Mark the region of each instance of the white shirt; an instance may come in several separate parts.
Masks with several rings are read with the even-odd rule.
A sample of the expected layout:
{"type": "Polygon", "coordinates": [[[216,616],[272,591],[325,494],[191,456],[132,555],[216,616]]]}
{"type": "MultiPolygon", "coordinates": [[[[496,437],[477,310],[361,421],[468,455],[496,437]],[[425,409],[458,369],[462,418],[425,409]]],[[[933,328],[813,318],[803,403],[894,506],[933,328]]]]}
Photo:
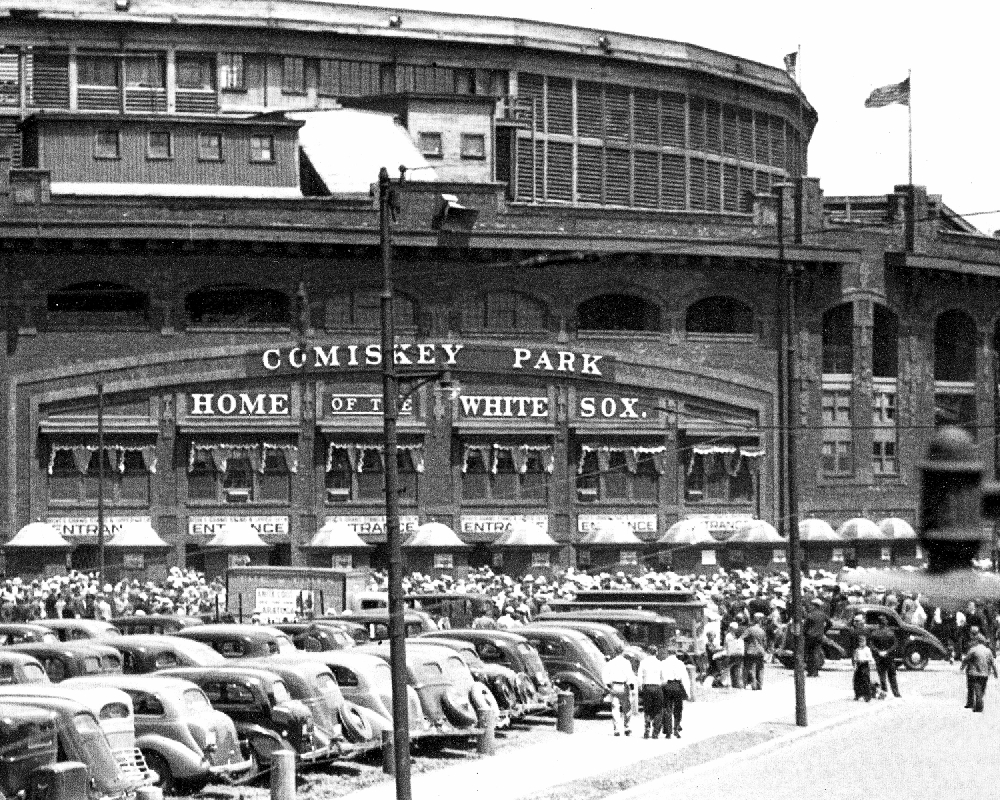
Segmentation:
{"type": "Polygon", "coordinates": [[[660,685],[661,681],[660,679],[662,662],[655,655],[649,654],[639,663],[638,672],[639,683],[644,685],[650,684],[660,685]]]}
{"type": "Polygon", "coordinates": [[[614,683],[625,683],[630,686],[634,686],[636,682],[636,676],[627,658],[622,653],[609,661],[604,666],[602,672],[602,679],[606,685],[610,685],[614,683]]]}
{"type": "Polygon", "coordinates": [[[661,675],[660,679],[662,684],[666,684],[670,680],[677,680],[681,682],[688,696],[691,697],[691,689],[689,681],[689,674],[687,668],[676,655],[670,655],[661,662],[661,675]]]}

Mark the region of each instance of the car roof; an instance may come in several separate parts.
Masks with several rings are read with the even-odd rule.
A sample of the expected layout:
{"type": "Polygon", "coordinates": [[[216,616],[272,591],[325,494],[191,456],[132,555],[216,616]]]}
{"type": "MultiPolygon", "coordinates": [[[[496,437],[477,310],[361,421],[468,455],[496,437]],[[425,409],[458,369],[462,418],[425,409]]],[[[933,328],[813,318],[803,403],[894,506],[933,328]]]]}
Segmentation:
{"type": "Polygon", "coordinates": [[[52,629],[74,629],[97,630],[106,630],[114,628],[113,624],[102,620],[84,619],[53,618],[49,619],[38,620],[38,624],[44,627],[52,629]]]}
{"type": "Polygon", "coordinates": [[[539,625],[541,626],[528,625],[520,629],[525,636],[537,636],[541,638],[558,639],[569,639],[578,642],[586,640],[590,641],[588,637],[581,631],[577,629],[569,627],[564,628],[553,625],[539,625]]]}
{"type": "Polygon", "coordinates": [[[491,598],[487,595],[482,593],[466,592],[459,592],[417,592],[404,594],[404,599],[419,599],[423,598],[434,599],[461,599],[486,600],[493,602],[491,598]]]}
{"type": "Polygon", "coordinates": [[[309,655],[320,656],[319,660],[328,667],[333,664],[354,668],[364,667],[371,668],[386,662],[380,656],[370,653],[358,652],[356,647],[349,650],[335,650],[316,652],[309,655]]]}
{"type": "Polygon", "coordinates": [[[16,703],[17,705],[49,709],[55,709],[61,713],[77,714],[85,712],[95,716],[93,710],[84,703],[71,697],[19,694],[9,694],[0,696],[0,703],[16,703]]]}
{"type": "Polygon", "coordinates": [[[182,678],[174,676],[162,675],[158,674],[84,676],[67,679],[60,685],[99,686],[107,686],[118,689],[129,689],[153,692],[178,692],[192,688],[192,682],[182,678]]]}
{"type": "Polygon", "coordinates": [[[187,615],[159,614],[151,614],[147,615],[130,615],[113,618],[110,623],[115,625],[120,622],[124,624],[136,623],[176,622],[184,626],[197,626],[205,624],[203,620],[199,617],[187,615]]]}
{"type": "Polygon", "coordinates": [[[569,619],[602,621],[612,619],[624,621],[645,621],[664,622],[668,624],[677,624],[672,617],[649,610],[609,608],[563,610],[544,612],[539,615],[539,620],[558,620],[562,615],[569,619]]]}
{"type": "MultiPolygon", "coordinates": [[[[388,609],[365,609],[367,610],[344,612],[344,616],[336,618],[347,622],[375,622],[388,621],[389,617],[388,609]]],[[[404,610],[404,621],[426,621],[432,619],[428,613],[419,610],[411,609],[404,610]]],[[[324,617],[316,621],[323,621],[324,617]]]]}
{"type": "Polygon", "coordinates": [[[172,634],[179,637],[196,639],[202,637],[215,639],[220,638],[233,638],[242,637],[257,640],[269,640],[275,638],[288,638],[286,634],[274,627],[246,624],[213,623],[190,627],[172,634]]]}
{"type": "Polygon", "coordinates": [[[268,682],[281,679],[279,674],[261,665],[252,664],[240,665],[226,665],[199,667],[193,667],[179,666],[160,671],[156,674],[166,673],[168,677],[185,677],[176,673],[182,672],[197,677],[208,677],[217,676],[221,679],[241,678],[250,679],[266,679],[268,682]]]}
{"type": "Polygon", "coordinates": [[[36,623],[0,623],[0,632],[15,631],[29,631],[39,633],[52,633],[52,629],[48,626],[36,623]]]}
{"type": "Polygon", "coordinates": [[[31,654],[37,658],[40,655],[51,655],[56,654],[72,656],[99,656],[114,655],[120,657],[120,652],[112,646],[87,640],[77,640],[69,642],[50,643],[46,642],[36,642],[8,645],[5,649],[31,654]]]}
{"type": "Polygon", "coordinates": [[[512,644],[526,641],[525,637],[516,631],[493,629],[453,629],[428,632],[417,637],[420,638],[426,635],[428,638],[432,636],[447,638],[456,638],[469,641],[492,640],[512,644]]]}
{"type": "Polygon", "coordinates": [[[40,663],[36,657],[28,653],[4,649],[0,649],[0,663],[36,664],[40,666],[40,663]]]}

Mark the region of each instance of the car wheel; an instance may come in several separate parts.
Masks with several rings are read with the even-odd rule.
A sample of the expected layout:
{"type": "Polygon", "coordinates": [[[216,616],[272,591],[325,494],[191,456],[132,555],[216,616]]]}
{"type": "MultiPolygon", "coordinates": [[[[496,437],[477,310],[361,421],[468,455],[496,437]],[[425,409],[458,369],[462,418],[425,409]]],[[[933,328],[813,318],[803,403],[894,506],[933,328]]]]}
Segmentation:
{"type": "Polygon", "coordinates": [[[368,741],[373,738],[374,732],[368,719],[362,714],[354,704],[346,702],[339,709],[338,714],[345,736],[350,743],[359,743],[368,741]]]}
{"type": "Polygon", "coordinates": [[[929,660],[929,656],[926,649],[917,644],[911,644],[906,647],[903,656],[903,662],[906,669],[913,671],[919,671],[925,669],[929,660]]]}
{"type": "Polygon", "coordinates": [[[176,783],[171,769],[167,761],[159,754],[150,750],[142,750],[142,755],[148,767],[158,775],[158,780],[155,785],[162,789],[165,794],[172,792],[176,787],[176,783]]]}

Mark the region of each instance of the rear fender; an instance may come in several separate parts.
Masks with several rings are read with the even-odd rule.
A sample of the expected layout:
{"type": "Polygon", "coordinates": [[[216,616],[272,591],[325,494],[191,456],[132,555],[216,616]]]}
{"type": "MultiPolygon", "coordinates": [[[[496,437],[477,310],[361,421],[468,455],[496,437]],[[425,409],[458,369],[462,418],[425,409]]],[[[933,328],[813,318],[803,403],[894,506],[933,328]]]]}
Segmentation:
{"type": "Polygon", "coordinates": [[[209,764],[202,754],[197,752],[175,740],[158,734],[146,734],[136,737],[136,746],[143,752],[150,751],[160,755],[169,765],[175,777],[184,779],[201,777],[208,774],[209,764]]]}

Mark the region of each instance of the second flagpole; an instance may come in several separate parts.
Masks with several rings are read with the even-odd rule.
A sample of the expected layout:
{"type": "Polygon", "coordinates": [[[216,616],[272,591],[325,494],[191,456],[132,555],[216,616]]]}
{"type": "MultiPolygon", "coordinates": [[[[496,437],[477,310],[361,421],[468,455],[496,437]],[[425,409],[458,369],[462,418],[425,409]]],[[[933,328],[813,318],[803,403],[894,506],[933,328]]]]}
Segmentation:
{"type": "Polygon", "coordinates": [[[908,128],[908,185],[912,187],[913,183],[913,139],[912,134],[913,130],[912,125],[912,84],[911,77],[912,71],[908,69],[907,88],[908,128]]]}

